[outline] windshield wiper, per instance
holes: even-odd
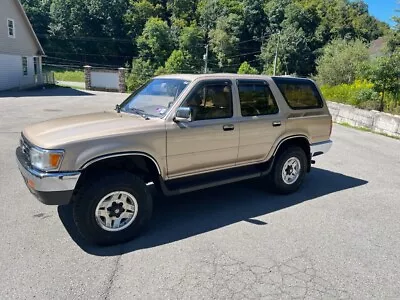
[[[129,110],[138,115],[142,116],[144,119],[149,120],[149,118],[144,110],[136,108],[129,108]]]

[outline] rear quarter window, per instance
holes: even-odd
[[[277,78],[272,78],[277,85],[280,91],[284,97],[288,105],[293,109],[304,109],[323,108],[323,103],[321,97],[315,85],[312,81],[299,79]]]

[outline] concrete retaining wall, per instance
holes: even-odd
[[[364,127],[376,132],[383,133],[394,136],[400,137],[400,116],[393,115],[386,113],[375,111],[370,111],[357,108],[353,107],[354,106],[338,103],[328,101],[328,106],[333,118],[333,122],[343,123],[347,123],[353,126]]]

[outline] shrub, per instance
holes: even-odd
[[[342,84],[334,86],[326,86],[328,85],[321,86],[321,91],[325,99],[330,101],[348,104],[355,106],[359,108],[371,110],[380,110],[380,105],[381,93],[376,92],[372,83],[365,80],[357,80],[350,84]],[[388,94],[385,98],[384,112],[399,114],[400,110],[399,102],[394,94]]]

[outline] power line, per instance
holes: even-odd
[[[114,41],[124,43],[131,43],[134,41],[131,39],[116,38],[108,37],[103,37],[83,36],[70,36],[66,37],[54,36],[47,34],[39,33],[35,34],[39,37],[42,37],[50,39],[61,40],[74,40],[93,41]]]
[[[117,68],[121,66],[122,65],[107,65],[96,63],[84,61],[76,60],[67,59],[55,57],[47,56],[46,59],[46,61],[48,57],[50,60],[57,61],[62,61],[76,63],[86,64],[90,64],[94,66],[98,65],[99,66],[104,66],[113,68]]]
[[[98,56],[115,57],[121,57],[134,58],[138,58],[136,57],[125,55],[121,55],[103,54],[86,53],[68,52],[52,52],[46,51],[46,53],[59,54],[65,54],[81,56]]]

